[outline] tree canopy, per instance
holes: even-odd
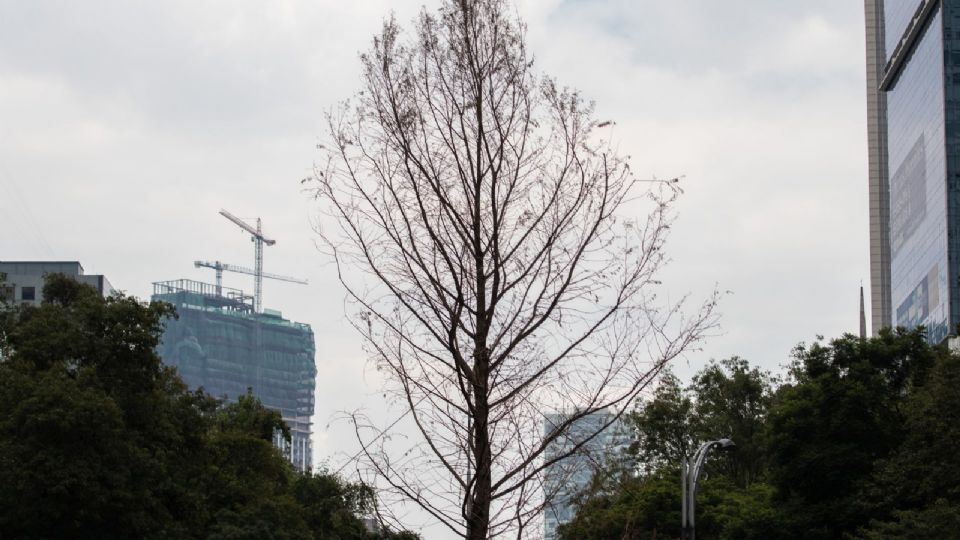
[[[796,347],[786,378],[782,381],[738,358],[708,364],[684,388],[674,376],[666,375],[651,399],[640,403],[629,419],[636,435],[630,451],[640,465],[638,471],[606,471],[581,498],[576,519],[560,528],[560,538],[679,538],[679,461],[703,441],[730,436],[738,447],[711,460],[698,497],[697,537],[726,539],[943,538],[954,535],[960,523],[960,458],[951,445],[959,433],[954,419],[960,415],[960,357],[945,347],[929,345],[922,329],[911,330],[885,330],[877,337],[866,339],[848,335],[828,342]]]
[[[278,412],[266,408],[252,394],[229,403],[187,388],[173,368],[163,365],[155,352],[165,317],[176,316],[171,306],[161,303],[146,304],[122,294],[103,299],[93,288],[61,275],[48,276],[41,305],[0,308],[0,530],[5,538],[97,538],[338,539],[411,538],[388,532],[377,535],[368,533],[360,518],[371,510],[373,492],[366,486],[346,482],[331,474],[297,474],[272,443],[275,432],[289,438],[289,431]]]

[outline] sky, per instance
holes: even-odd
[[[309,286],[264,281],[264,305],[315,328],[318,353],[315,456],[336,470],[358,447],[337,413],[362,408],[388,421],[379,380],[344,315],[344,295],[329,260],[316,248],[318,207],[299,182],[312,171],[326,111],[359,89],[359,56],[389,13],[407,23],[423,5],[422,0],[276,0],[92,1],[0,0],[0,260],[79,260],[88,273],[104,273],[117,289],[147,299],[153,282],[181,278],[213,281],[212,270],[193,268],[194,259],[214,259],[252,267],[253,248],[247,235],[217,214],[221,207],[244,218],[260,218],[277,245],[265,248],[265,270],[309,279]],[[616,121],[613,133],[637,174],[665,178],[681,175],[684,192],[668,249],[672,260],[661,278],[675,299],[688,292],[694,303],[721,289],[721,326],[712,338],[672,367],[685,378],[711,360],[737,355],[777,372],[797,343],[858,331],[859,285],[869,286],[866,117],[863,20],[861,2],[740,0],[518,0],[538,70],[596,100],[598,118]],[[227,273],[224,285],[252,290],[252,277]]]

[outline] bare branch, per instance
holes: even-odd
[[[405,37],[394,20],[388,20],[362,60],[363,87],[354,100],[329,113],[325,158],[316,166],[316,197],[339,227],[339,234],[321,233],[346,290],[351,318],[377,367],[388,375],[388,391],[408,410],[414,443],[401,448],[385,434],[358,429],[364,463],[395,496],[413,502],[464,538],[479,539],[498,535],[535,536],[544,500],[544,472],[582,449],[604,426],[562,452],[547,451],[583,417],[608,410],[612,422],[648,387],[665,364],[695,347],[714,324],[715,297],[685,316],[684,302],[667,303],[658,296],[659,274],[667,260],[664,249],[679,191],[664,183],[644,192],[614,148],[594,135],[593,105],[571,90],[535,73],[525,42],[525,28],[503,0],[447,0],[436,14],[423,11],[416,22],[416,35]],[[551,431],[543,431],[544,412],[565,411],[567,419]],[[628,212],[644,219],[624,221]]]

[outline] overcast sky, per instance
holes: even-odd
[[[242,217],[259,217],[278,244],[265,250],[265,270],[308,278],[308,286],[265,281],[265,305],[313,326],[318,344],[315,455],[336,466],[358,447],[340,424],[326,425],[336,411],[365,407],[382,412],[379,384],[343,316],[343,293],[326,258],[316,251],[311,222],[317,209],[298,181],[310,173],[325,110],[358,89],[359,55],[391,9],[401,21],[409,21],[423,3],[419,0],[107,1],[0,0],[0,260],[80,260],[88,273],[104,273],[115,287],[146,299],[152,282],[184,277],[212,281],[212,271],[193,269],[194,259],[215,259],[252,267],[253,249],[248,237],[216,213],[222,207]],[[703,299],[715,285],[724,291],[721,333],[673,368],[686,377],[710,359],[739,355],[770,370],[778,370],[796,343],[857,330],[859,282],[869,285],[863,16],[861,2],[742,0],[526,0],[521,3],[538,69],[596,99],[599,117],[616,121],[614,133],[636,172],[663,177],[685,174],[679,218],[669,248],[673,261],[662,278],[673,294]],[[252,290],[252,277],[227,274],[225,285]]]

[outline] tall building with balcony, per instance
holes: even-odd
[[[261,314],[254,312],[251,297],[238,290],[195,281],[181,280],[154,283],[152,300],[169,302],[175,306],[179,317],[167,321],[159,353],[165,363],[176,367],[184,380],[192,388],[202,388],[211,395],[232,400],[250,390],[266,406],[279,412],[291,431],[292,437],[289,444],[279,436],[275,441],[298,470],[304,471],[313,467],[311,435],[316,372],[314,335],[310,325],[285,320],[279,311],[264,309]]]
[[[872,328],[874,333],[886,326],[926,327],[930,341],[937,342],[954,333],[960,320],[960,0],[865,0],[866,27]]]

